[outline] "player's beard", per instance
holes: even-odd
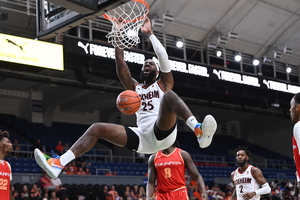
[[[149,74],[145,76],[144,71],[141,71],[140,76],[141,80],[146,81],[144,82],[149,82],[153,80],[156,76],[156,71],[151,70]]]
[[[241,161],[243,162],[238,162],[239,167],[241,167],[245,166],[245,165],[247,162],[246,158],[245,160]]]

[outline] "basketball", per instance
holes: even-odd
[[[140,97],[135,91],[131,90],[125,90],[118,95],[116,102],[117,107],[121,113],[128,115],[131,115],[137,112],[139,109],[141,105],[141,99]]]

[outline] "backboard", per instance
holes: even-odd
[[[44,40],[51,38],[55,36],[60,33],[64,32],[86,21],[100,16],[110,10],[123,4],[131,0],[67,0],[63,1],[59,0],[47,0],[49,1],[41,0],[37,0],[36,9],[37,37]]]

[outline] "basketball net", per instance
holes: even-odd
[[[108,42],[112,44],[115,47],[122,49],[126,48],[130,48],[137,45],[140,41],[138,34],[139,29],[142,27],[149,11],[149,5],[143,0],[132,0],[127,3],[113,9],[104,14],[103,13],[103,17],[110,21],[112,24],[112,30],[105,36],[108,38]]]

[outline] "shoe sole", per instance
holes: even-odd
[[[217,124],[216,121],[212,115],[207,115],[204,119],[202,125],[202,129],[203,133],[202,137],[198,139],[201,148],[205,148],[209,146],[211,144],[213,136],[217,128]]]
[[[35,149],[34,152],[34,156],[36,161],[41,168],[52,178],[57,178],[58,176],[54,174],[53,173],[52,171],[48,169],[49,164],[47,163],[46,159],[39,149]]]

